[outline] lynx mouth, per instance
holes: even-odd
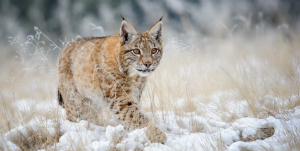
[[[153,69],[144,69],[146,70],[135,69],[140,72],[145,72],[143,73],[147,72],[151,72],[155,70]]]

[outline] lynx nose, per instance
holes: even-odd
[[[152,63],[151,62],[147,62],[143,64],[148,68],[150,67]]]

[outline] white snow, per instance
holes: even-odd
[[[10,141],[6,138],[0,137],[0,150],[2,150],[7,151],[5,150],[10,151],[10,150],[13,151],[21,151],[21,149],[16,145]]]
[[[147,128],[132,130],[126,130],[123,125],[111,126],[104,127],[93,124],[83,120],[77,123],[73,123],[63,119],[55,120],[49,120],[36,118],[25,125],[20,126],[8,132],[0,138],[0,150],[22,150],[12,142],[17,138],[22,139],[21,135],[25,137],[29,137],[28,129],[37,133],[41,126],[47,131],[49,135],[54,136],[58,123],[60,132],[63,135],[59,138],[59,142],[47,149],[59,150],[63,151],[68,150],[76,150],[77,145],[87,150],[96,151],[109,150],[115,148],[122,150],[143,150],[147,151],[156,150],[172,151],[170,150],[223,150],[224,148],[229,151],[256,150],[287,150],[291,149],[287,141],[285,141],[286,137],[290,137],[292,141],[300,141],[300,106],[293,109],[283,111],[279,114],[262,119],[247,117],[243,117],[238,119],[233,122],[224,122],[221,117],[209,110],[208,109],[204,117],[193,112],[185,113],[184,116],[179,116],[172,112],[157,112],[155,115],[157,119],[157,126],[166,134],[168,138],[165,144],[155,143],[151,143],[146,136],[145,132]],[[32,101],[21,100],[15,103],[20,110],[26,111],[30,111],[33,105],[38,109],[51,110],[54,105],[54,101],[47,104],[33,104]],[[243,142],[242,139],[260,136],[262,128],[274,128],[275,134],[263,140],[258,139],[254,141],[247,142]],[[246,110],[247,106],[243,100],[240,104],[234,104]],[[232,108],[232,112],[240,113],[245,112],[240,109],[236,109]],[[221,103],[221,100],[216,95],[213,103]],[[192,131],[191,128],[195,123],[198,131]],[[212,104],[206,104],[208,108],[217,108]],[[178,103],[185,102],[181,98]],[[151,113],[146,114],[151,118]],[[271,100],[270,96],[265,97]]]

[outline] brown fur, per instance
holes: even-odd
[[[135,129],[145,127],[152,123],[142,112],[139,105],[140,100],[147,77],[156,68],[159,63],[163,53],[161,33],[162,31],[162,21],[157,22],[151,29],[143,33],[137,34],[131,24],[125,20],[121,24],[120,34],[116,34],[108,37],[90,38],[83,38],[77,40],[65,47],[59,56],[58,61],[59,91],[59,96],[61,96],[59,100],[60,104],[64,104],[66,111],[67,119],[74,122],[78,119],[83,119],[87,120],[92,117],[96,117],[100,108],[104,106],[108,107],[112,114],[126,126]],[[161,142],[165,140],[166,136],[156,127],[156,135]],[[136,54],[132,51],[139,48],[141,54]],[[154,54],[150,51],[155,48],[159,51]],[[147,68],[146,64],[152,64]]]

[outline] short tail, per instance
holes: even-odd
[[[64,102],[61,94],[59,90],[59,87],[58,90],[58,101],[59,105],[61,105],[64,109]]]

